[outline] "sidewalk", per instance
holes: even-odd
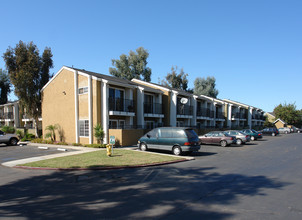
[[[67,156],[79,154],[89,152],[97,151],[103,149],[97,148],[91,148],[75,146],[56,145],[50,144],[43,144],[31,143],[26,144],[29,146],[34,146],[38,147],[40,146],[52,148],[68,149],[76,150],[74,151],[61,153],[48,155],[35,157],[27,158],[18,160],[10,161],[2,163],[3,166],[12,167],[13,167],[19,164],[23,164],[31,162],[34,162],[42,160],[50,159],[54,158]]]

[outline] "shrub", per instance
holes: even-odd
[[[30,141],[33,143],[43,143],[44,140],[40,138],[37,138]]]
[[[85,144],[84,147],[97,148],[106,148],[106,144]]]
[[[55,143],[53,144],[62,145],[68,145],[68,143],[64,142],[57,142],[59,143]]]
[[[31,140],[35,139],[35,135],[34,135],[30,133],[25,133],[24,137],[20,140],[25,141],[33,141]]]
[[[22,130],[18,130],[17,129],[16,134],[19,138],[20,139],[22,139],[24,136],[24,134]]]
[[[80,143],[72,143],[72,146],[84,146]]]
[[[11,133],[12,134],[16,132],[16,129],[14,127],[8,126],[4,126],[0,129],[4,132],[7,133]]]

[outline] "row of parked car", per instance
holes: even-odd
[[[265,135],[277,136],[280,133],[286,133],[291,131],[284,129],[279,130],[275,128],[266,128],[260,131],[257,131],[253,129],[236,130],[218,131],[212,131],[206,134],[199,136],[196,133],[192,128],[172,127],[163,127],[159,128],[156,128],[152,130],[139,139],[138,144],[139,149],[143,151],[150,149],[165,150],[172,151],[172,153],[176,155],[180,155],[185,153],[189,154],[200,149],[200,145],[205,144],[211,144],[220,145],[224,147],[234,144],[240,145],[248,142],[253,141],[260,139]]]

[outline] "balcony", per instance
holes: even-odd
[[[216,119],[225,119],[225,117],[222,112],[216,112]]]
[[[234,113],[233,115],[232,113],[232,118],[234,118],[239,119],[240,117],[240,113]]]
[[[162,108],[163,110],[163,105],[159,103],[146,103],[145,101],[144,106],[144,114],[163,114],[162,111],[163,113]]]
[[[3,118],[6,119],[14,119],[14,116],[13,112],[7,112],[3,114]]]
[[[240,119],[246,119],[247,117],[245,113],[240,113]]]
[[[193,106],[187,105],[183,105],[179,104],[181,105],[177,105],[177,115],[189,115],[189,116],[193,115]]]
[[[125,115],[134,116],[135,110],[135,104],[134,100],[125,99],[115,98],[109,98],[109,114],[112,115]],[[121,114],[121,112],[125,113],[125,114]],[[127,114],[128,113],[133,113],[131,114]],[[120,113],[117,113],[118,112]]]

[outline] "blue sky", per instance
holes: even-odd
[[[0,0],[2,17],[0,37],[0,52],[1,56],[9,46],[14,47],[21,40],[25,42],[32,41],[39,47],[41,54],[45,47],[50,47],[53,54],[54,67],[50,72],[55,73],[64,65],[80,68],[105,74],[109,74],[108,70],[111,66],[111,59],[117,59],[122,53],[126,54],[141,46],[149,51],[148,65],[152,70],[152,82],[157,83],[159,78],[163,79],[170,70],[172,65],[176,65],[189,74],[189,88],[193,87],[194,80],[198,77],[214,76],[216,80],[216,87],[219,91],[218,98],[227,98],[261,108],[265,111],[272,111],[279,103],[296,103],[297,109],[302,109],[301,87],[302,81],[302,0],[282,0],[182,0],[154,0],[146,1],[142,0],[72,1],[55,0],[49,1],[18,1],[14,0],[6,1]],[[0,63],[0,68],[6,68],[2,57]]]

